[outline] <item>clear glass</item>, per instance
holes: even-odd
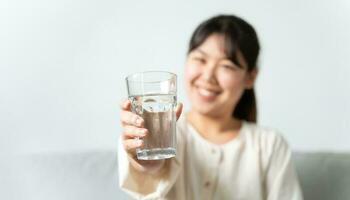
[[[136,150],[137,158],[141,160],[156,160],[170,158],[176,156],[176,123],[175,108],[177,101],[176,93],[177,89],[176,81],[177,77],[175,74],[169,72],[157,71],[148,71],[129,75],[126,79],[128,95],[131,102],[132,111],[143,118],[145,122],[145,128],[147,128],[149,132],[147,136],[143,138],[144,146]]]

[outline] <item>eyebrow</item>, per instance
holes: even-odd
[[[236,63],[232,61],[228,58],[226,57],[220,58],[223,60],[227,60],[231,62],[233,64],[239,68],[243,69],[247,68],[245,67],[239,63]],[[196,48],[198,49],[193,50],[196,51],[204,55],[204,56],[208,56],[208,54],[204,51],[202,49]]]
[[[208,52],[207,54],[204,50],[198,48],[194,51],[196,51],[204,55],[204,56],[208,56]],[[225,57],[218,58],[221,60],[227,60],[231,62],[232,62],[229,58],[225,56]]]
[[[204,51],[198,48],[194,51],[196,51],[200,53],[206,55],[204,56],[208,56],[208,54]]]

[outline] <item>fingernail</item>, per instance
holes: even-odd
[[[141,119],[137,119],[136,122],[137,125],[141,125],[142,121]]]
[[[141,146],[142,144],[142,140],[137,140],[136,143],[137,146]]]
[[[146,134],[146,130],[144,129],[139,129],[139,131],[138,131],[140,135],[145,136]]]

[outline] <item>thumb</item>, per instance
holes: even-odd
[[[178,103],[175,109],[176,119],[177,120],[178,120],[182,112],[183,106],[183,104],[182,103]]]

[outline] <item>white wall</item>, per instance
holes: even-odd
[[[152,69],[170,70],[180,75],[179,98],[188,109],[182,82],[183,66],[188,39],[197,24],[206,18],[219,13],[234,13],[245,18],[255,26],[261,39],[262,49],[260,64],[261,70],[257,85],[260,124],[277,128],[282,131],[294,150],[350,150],[350,38],[350,2],[345,0],[327,1],[222,1],[199,2],[154,0],[150,1],[82,0],[53,0],[49,1],[39,0],[6,0],[0,2],[0,153],[9,152],[74,151],[114,149],[120,130],[118,105],[121,99],[126,97],[124,77],[133,72]]]

